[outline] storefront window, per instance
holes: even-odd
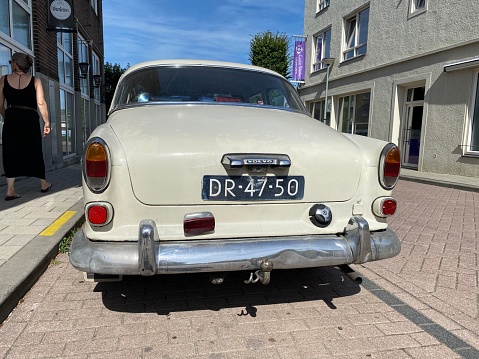
[[[62,89],[60,89],[61,122],[62,141],[63,155],[64,157],[75,154],[75,134],[74,117],[73,94]]]
[[[0,31],[4,33],[9,36],[11,35],[10,32],[10,26],[9,5],[9,0],[0,0]]]
[[[32,49],[31,38],[31,23],[30,14],[26,11],[18,4],[16,2],[12,2],[12,6],[13,34],[13,38],[20,43],[29,49]]]
[[[342,97],[340,99],[340,126],[341,132],[368,136],[369,117],[370,109],[370,92]]]

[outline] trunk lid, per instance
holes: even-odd
[[[304,196],[293,201],[309,202],[349,200],[356,192],[361,174],[362,158],[359,147],[340,133],[303,114],[282,110],[235,105],[205,104],[159,105],[150,105],[116,111],[110,117],[109,122],[123,148],[127,162],[134,194],[140,202],[150,205],[192,205],[205,204],[203,195],[203,176],[240,176],[249,175],[304,176]],[[223,155],[232,154],[282,154],[289,156],[291,167],[280,169],[268,167],[266,173],[250,173],[247,168],[228,170],[222,163]],[[242,199],[241,203],[250,201],[247,197]],[[208,201],[210,205],[216,202]]]

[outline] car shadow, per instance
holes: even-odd
[[[151,277],[131,276],[125,276],[121,282],[99,283],[95,286],[94,291],[102,293],[103,304],[107,309],[118,312],[137,313],[156,313],[160,315],[169,315],[170,313],[203,310],[217,311],[228,308],[234,308],[239,316],[256,316],[258,310],[263,306],[286,303],[295,303],[311,301],[322,301],[332,310],[337,308],[334,302],[336,298],[352,296],[360,292],[360,286],[343,272],[335,267],[321,267],[321,268],[286,270],[272,270],[271,275],[271,280],[268,285],[243,283],[250,277],[250,272],[233,272],[228,274],[222,284],[215,285],[210,282],[208,274],[187,274],[159,275]]]

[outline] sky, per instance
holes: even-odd
[[[160,59],[200,59],[239,62],[249,64],[249,53],[252,36],[265,31],[284,33],[288,36],[303,35],[304,0],[145,0],[141,1],[103,0],[103,16],[105,61],[123,67],[145,61]]]

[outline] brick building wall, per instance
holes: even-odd
[[[57,46],[56,33],[46,30],[47,26],[48,12],[48,0],[38,0],[32,2],[33,39],[35,59],[35,72],[39,72],[48,77],[58,81],[58,69]]]

